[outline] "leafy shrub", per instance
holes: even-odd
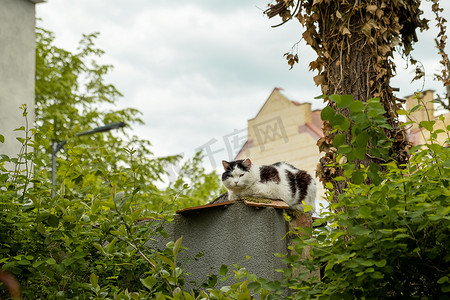
[[[345,169],[341,179],[347,181],[348,185],[346,192],[340,195],[338,203],[331,203],[329,211],[322,214],[322,218],[316,221],[314,225],[329,224],[311,229],[304,229],[309,234],[296,237],[293,248],[298,254],[308,250],[311,258],[299,262],[297,255],[285,259],[294,267],[309,270],[293,278],[290,270],[285,270],[285,281],[283,285],[291,290],[295,299],[312,298],[328,299],[401,298],[445,299],[450,291],[450,282],[448,276],[450,268],[449,241],[450,225],[450,158],[449,139],[441,146],[436,139],[437,134],[448,132],[449,127],[444,123],[445,130],[419,125],[425,129],[429,129],[431,138],[425,144],[413,147],[410,151],[411,156],[408,165],[398,165],[390,159],[388,150],[392,141],[384,137],[383,130],[387,125],[384,121],[384,111],[376,98],[364,103],[352,100],[343,104],[344,97],[333,95],[332,99],[339,105],[349,107],[352,112],[349,118],[325,112],[325,119],[329,119],[336,133],[334,144],[339,155],[332,166]],[[385,161],[380,164],[384,172],[378,168],[356,164],[357,159],[364,159],[365,152]],[[356,136],[349,143],[341,138],[338,130],[344,126],[352,126]],[[432,122],[444,122],[444,117]],[[319,269],[323,275],[319,281]],[[369,178],[372,184],[365,184]]]
[[[207,174],[200,165],[202,154],[198,153],[184,165],[180,163],[180,156],[156,157],[149,151],[150,142],[128,135],[124,129],[118,134],[107,133],[78,137],[78,133],[99,125],[120,121],[130,124],[143,122],[137,117],[139,111],[132,109],[102,111],[97,108],[102,104],[114,104],[120,94],[115,87],[104,82],[104,77],[111,68],[95,61],[103,52],[92,44],[97,34],[83,36],[78,53],[74,54],[54,46],[52,32],[37,28],[36,69],[36,128],[22,127],[24,137],[18,140],[24,145],[18,157],[0,156],[0,269],[15,275],[20,283],[24,298],[61,299],[122,299],[153,298],[176,294],[183,285],[184,271],[176,259],[182,239],[170,243],[162,249],[145,246],[149,239],[158,239],[160,235],[168,236],[163,229],[164,224],[170,221],[175,210],[188,206],[204,204],[209,199],[203,196],[219,193],[220,181],[215,172]],[[56,158],[56,185],[50,184],[52,144],[62,142],[64,146]],[[178,178],[165,189],[163,181],[170,164],[180,164]],[[7,292],[0,282],[0,298],[5,298]],[[23,114],[26,119],[27,111],[24,105]],[[5,141],[0,134],[0,143]]]

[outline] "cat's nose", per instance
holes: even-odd
[[[236,186],[238,183],[238,181],[233,182],[235,183]]]

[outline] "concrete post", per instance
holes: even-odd
[[[284,218],[284,209],[288,206],[282,201],[268,201],[268,203],[250,203],[246,201],[227,202],[202,206],[188,209],[180,212],[175,217],[173,222],[167,225],[166,230],[170,236],[168,240],[175,240],[183,236],[182,245],[189,249],[180,254],[180,258],[185,260],[185,270],[192,274],[186,279],[188,288],[195,287],[188,281],[194,281],[199,284],[206,281],[208,275],[218,275],[221,265],[230,265],[237,264],[243,266],[251,273],[269,280],[281,280],[283,275],[275,270],[288,267],[274,253],[287,254],[290,238],[286,235],[291,227],[306,226],[311,226],[312,220],[310,214],[301,214],[289,224]],[[220,284],[226,285],[233,284],[232,279]],[[204,253],[201,257],[193,259],[198,253]]]

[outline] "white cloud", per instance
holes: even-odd
[[[316,74],[307,71],[309,62],[314,59],[314,52],[300,42],[300,63],[291,71],[282,55],[300,39],[302,30],[297,21],[289,22],[279,28],[270,28],[279,20],[268,20],[262,13],[268,2],[263,0],[247,1],[155,1],[137,0],[125,2],[121,0],[52,0],[37,6],[37,16],[43,19],[42,26],[56,33],[58,45],[74,51],[82,33],[101,32],[96,45],[107,51],[102,62],[114,65],[114,69],[108,78],[125,96],[119,101],[119,107],[133,107],[142,111],[146,126],[136,126],[135,133],[151,141],[156,155],[165,155],[183,152],[192,154],[196,148],[213,139],[222,140],[224,136],[245,127],[249,118],[253,118],[274,87],[283,87],[286,95],[293,100],[313,102],[313,108],[319,108],[322,101],[312,99],[321,93],[311,78]],[[425,40],[426,46],[417,46],[416,54],[422,58],[430,75],[436,68],[436,55],[431,52],[432,35],[425,33],[419,37]],[[418,88],[416,83],[410,85],[410,70],[403,71],[403,63],[398,62],[398,75],[391,85],[402,88],[399,97],[411,93]],[[429,75],[424,88],[434,88]]]

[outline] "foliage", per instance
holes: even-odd
[[[340,118],[328,109],[321,115],[327,119],[333,116],[339,120],[333,126],[336,131],[351,124],[356,135],[349,143],[337,134],[334,143],[340,158],[328,167],[342,165],[345,176],[335,179],[348,181],[347,190],[339,195],[339,202],[331,204],[328,212],[315,222],[316,228],[304,230],[308,235],[300,235],[295,239],[293,248],[299,255],[306,251],[311,255],[309,259],[301,262],[296,254],[285,259],[293,267],[308,270],[295,277],[289,269],[285,271],[284,287],[291,289],[295,299],[312,298],[328,299],[403,298],[441,299],[450,291],[448,273],[450,266],[449,243],[450,222],[450,149],[444,146],[450,142],[448,133],[450,126],[444,123],[444,117],[439,117],[444,129],[433,128],[435,121],[419,124],[425,130],[429,130],[431,138],[424,144],[410,148],[411,159],[407,165],[398,166],[396,162],[389,159],[389,140],[382,137],[382,130],[387,124],[384,120],[382,106],[376,98],[364,103],[342,96],[331,97],[339,106],[349,106],[353,112],[350,118]],[[380,164],[385,170],[381,172],[370,166],[355,165],[354,160],[366,152],[386,161]],[[442,145],[437,142],[436,136],[443,133],[447,134],[447,141]],[[372,179],[372,184],[365,184],[366,179]],[[319,269],[322,275],[319,281]]]
[[[386,58],[391,57],[396,50],[408,57],[413,48],[413,43],[417,41],[416,29],[424,30],[428,28],[428,20],[421,18],[420,1],[387,1],[383,0],[373,1],[342,1],[320,0],[311,1],[301,0],[277,0],[275,4],[269,4],[269,8],[264,12],[271,18],[278,15],[283,23],[296,18],[305,29],[302,35],[307,44],[311,46],[319,58],[310,63],[311,70],[316,70],[320,73],[313,78],[317,85],[322,85],[324,93],[335,92],[339,91],[328,90],[328,72],[323,70],[334,64],[339,67],[344,64],[350,58],[351,48],[355,47],[355,38],[363,38],[370,48],[373,66],[379,75],[368,83],[371,88],[379,84],[379,79],[385,76],[390,77],[395,67],[392,61],[388,62]],[[286,57],[291,68],[298,60],[298,55],[293,53],[285,53]],[[376,87],[375,94],[371,91],[366,94],[382,98],[382,92]],[[341,53],[337,58],[332,53]]]
[[[24,298],[65,299],[127,299],[173,297],[183,285],[185,274],[176,256],[181,249],[181,238],[165,246],[147,242],[168,237],[163,229],[166,222],[170,221],[175,210],[194,203],[203,204],[208,198],[199,199],[218,192],[219,180],[215,173],[207,174],[201,166],[201,153],[182,166],[177,182],[184,184],[171,183],[169,188],[161,188],[170,163],[179,163],[180,156],[156,158],[149,149],[150,143],[128,134],[126,129],[118,133],[109,132],[83,136],[77,134],[97,126],[113,122],[140,123],[139,111],[132,109],[114,110],[113,106],[120,94],[113,86],[105,83],[105,76],[112,67],[100,65],[94,60],[104,53],[93,45],[96,34],[83,37],[77,53],[73,54],[53,45],[53,33],[37,28],[36,103],[36,128],[24,127],[17,129],[24,132],[24,137],[18,139],[24,146],[17,158],[0,155],[0,269],[16,276],[20,282]],[[51,143],[66,143],[57,157],[57,183],[54,187],[50,183]],[[0,298],[4,297],[6,292],[0,283]],[[51,196],[50,190],[56,191],[55,196]],[[105,103],[112,109],[105,110]],[[22,115],[27,116],[26,106]],[[0,135],[0,143],[5,141]]]
[[[148,149],[149,143],[127,135],[124,130],[120,139],[112,134],[78,137],[77,133],[98,125],[116,121],[139,122],[136,110],[100,111],[92,108],[102,101],[112,104],[118,94],[112,86],[105,85],[103,76],[109,68],[87,63],[87,57],[102,53],[92,45],[92,36],[81,43],[80,53],[74,55],[52,46],[52,34],[42,31],[38,37],[38,53],[41,65],[37,66],[37,129],[24,127],[23,149],[17,158],[0,155],[0,268],[18,277],[25,298],[65,299],[264,299],[294,299],[417,298],[440,299],[450,292],[448,241],[450,223],[450,148],[437,142],[437,137],[450,131],[443,118],[420,122],[419,127],[429,132],[427,143],[409,149],[410,158],[407,164],[400,164],[392,150],[393,138],[385,134],[385,129],[392,129],[385,106],[376,98],[356,102],[351,96],[329,95],[332,104],[322,111],[322,118],[328,122],[333,138],[327,150],[334,153],[328,160],[327,171],[342,170],[333,180],[346,183],[344,191],[335,192],[333,183],[328,183],[329,199],[337,199],[315,224],[315,228],[297,229],[291,249],[293,254],[283,258],[290,267],[280,271],[285,275],[282,282],[270,281],[248,273],[244,268],[220,266],[219,278],[212,276],[197,290],[186,291],[184,284],[187,275],[177,257],[182,249],[182,239],[158,246],[159,235],[167,236],[163,228],[174,210],[184,204],[195,205],[218,190],[218,178],[198,166],[203,156],[199,153],[180,168],[180,177],[165,189],[157,188],[168,164],[177,162],[178,157],[154,158]],[[58,185],[49,184],[49,142],[65,140],[66,145],[58,160]],[[232,275],[236,283],[218,288],[216,283],[227,280]],[[365,165],[358,162],[369,155],[373,163]],[[50,189],[56,190],[56,196],[51,198]],[[444,123],[443,129],[437,128],[438,121]],[[7,167],[10,162],[17,167],[13,170]],[[5,297],[6,290],[0,289],[0,296]],[[409,115],[403,110],[397,110],[398,114]]]
[[[205,199],[213,199],[224,192],[224,188],[215,172],[210,173],[206,173],[205,169],[202,165],[202,163],[204,156],[201,151],[195,154],[195,156],[185,162],[178,172],[178,176],[176,180],[171,182],[166,190],[174,194],[177,194],[181,202],[187,207],[197,206],[204,204]],[[189,186],[191,188],[185,188]]]
[[[399,166],[392,160],[389,151],[391,141],[383,136],[381,129],[387,126],[382,106],[376,98],[364,103],[347,96],[331,95],[337,106],[348,107],[352,112],[349,119],[330,109],[322,111],[322,118],[330,120],[336,133],[350,125],[355,137],[348,142],[337,133],[334,143],[339,159],[333,164],[342,166],[345,171],[341,180],[348,182],[348,188],[315,225],[329,224],[312,228],[296,229],[298,234],[292,245],[293,255],[283,258],[290,267],[283,270],[284,278],[282,282],[270,281],[248,273],[245,269],[235,266],[232,271],[226,266],[220,267],[219,278],[213,276],[198,290],[186,291],[184,285],[186,274],[177,257],[182,248],[182,239],[168,243],[166,248],[150,247],[145,243],[163,233],[164,215],[153,210],[151,201],[134,197],[136,171],[126,166],[104,173],[105,183],[125,177],[119,189],[110,186],[108,194],[92,192],[89,197],[81,197],[71,185],[75,179],[63,178],[65,184],[55,198],[50,197],[45,179],[30,176],[27,161],[33,157],[25,149],[17,160],[2,156],[0,227],[0,262],[3,270],[9,271],[20,280],[25,298],[73,299],[95,298],[100,299],[251,299],[257,296],[263,299],[335,298],[340,299],[369,298],[420,298],[438,299],[450,291],[448,273],[450,262],[448,237],[450,225],[450,150],[437,142],[437,135],[448,134],[449,126],[444,125],[445,130],[437,128],[437,121],[420,122],[422,129],[431,131],[427,143],[410,149],[411,159],[407,165]],[[383,171],[354,164],[362,153],[369,153],[381,160]],[[186,173],[193,182],[204,177],[199,166]],[[180,193],[190,194],[182,190],[185,180],[171,185],[171,195],[178,187]],[[227,280],[232,275],[236,283],[218,288],[217,283]],[[23,145],[34,146],[33,136],[28,133]],[[8,162],[14,163],[19,167],[12,172],[3,167]],[[191,162],[195,167],[201,156],[197,155]],[[67,175],[77,165],[69,164]],[[310,257],[303,261],[305,250]],[[94,192],[93,186],[85,188]],[[409,114],[403,110],[398,114]],[[319,281],[319,270],[323,275]],[[96,169],[102,170],[100,163]]]
[[[67,198],[75,186],[80,187],[75,193],[82,192],[86,196],[100,187],[108,173],[115,173],[121,166],[128,165],[134,173],[134,183],[133,198],[153,197],[156,210],[159,203],[164,203],[154,185],[149,183],[160,180],[165,173],[165,166],[176,161],[179,157],[152,158],[152,154],[149,149],[150,143],[135,136],[129,137],[125,129],[97,134],[78,137],[77,134],[101,125],[121,121],[130,124],[143,122],[136,116],[141,112],[134,109],[112,110],[113,106],[121,95],[114,86],[105,83],[105,77],[113,66],[97,64],[97,60],[104,52],[94,46],[94,40],[98,34],[84,35],[76,54],[54,46],[54,35],[50,32],[37,27],[36,32],[37,41],[36,48],[36,120],[37,132],[35,138],[37,144],[34,161],[36,174],[45,179],[51,174],[49,167],[53,144],[68,141],[57,156],[57,175],[65,177],[67,181],[57,181],[58,186],[53,187],[58,193],[64,189]],[[107,185],[103,184],[104,193],[111,188],[116,188],[131,178],[118,174]],[[111,110],[99,109],[110,104]],[[141,170],[138,175],[137,170]]]
[[[441,58],[440,62],[440,74],[434,74],[435,79],[442,82],[444,87],[446,87],[446,95],[442,98],[438,93],[435,100],[444,108],[450,111],[450,63],[448,55],[445,51],[447,37],[446,24],[447,20],[442,16],[443,11],[438,0],[433,0],[432,10],[435,15],[436,26],[440,30],[435,40],[437,50]],[[425,74],[425,70],[420,70],[421,74]]]
[[[337,165],[331,164],[327,165],[322,169],[325,174],[329,173],[331,178],[338,168],[343,169],[341,176],[337,176],[332,179],[335,181],[344,181],[350,177],[354,184],[368,183],[373,182],[378,185],[382,178],[379,176],[380,164],[385,163],[392,160],[392,140],[384,134],[384,129],[393,129],[386,120],[384,107],[377,98],[369,99],[366,104],[358,100],[354,101],[352,96],[348,95],[330,95],[330,100],[335,102],[338,108],[348,108],[351,112],[348,118],[339,113],[330,106],[324,108],[321,113],[321,117],[324,121],[328,121],[333,130],[334,137],[332,144],[332,149],[325,149],[331,152],[339,164]],[[370,156],[372,160],[368,166],[361,166],[357,162],[365,159],[366,156]],[[345,132],[351,128],[352,135],[349,140]],[[332,181],[325,184],[328,188],[333,189]]]
[[[317,70],[318,74],[314,78],[314,82],[321,87],[323,94],[351,95],[356,99],[365,102],[372,98],[379,98],[384,109],[389,127],[383,129],[385,135],[392,140],[390,152],[396,156],[395,160],[402,164],[406,163],[408,158],[408,145],[406,134],[399,125],[397,111],[401,106],[402,100],[395,97],[389,81],[395,73],[395,65],[392,57],[396,51],[413,63],[417,63],[410,54],[417,39],[417,31],[428,30],[428,20],[422,18],[421,1],[395,1],[377,0],[373,1],[289,0],[278,0],[265,11],[269,18],[279,15],[283,23],[296,18],[304,29],[302,37],[305,41],[317,54],[317,59],[309,63],[310,70]],[[335,177],[341,177],[343,170],[338,168],[335,173],[327,172],[327,165],[335,159],[333,149],[334,133],[326,120],[323,129],[324,135],[319,141],[319,148],[324,149],[325,155],[320,161],[316,174],[324,184],[332,182],[336,197],[332,201],[338,201],[337,196],[347,188],[345,181],[336,182]],[[333,100],[325,97],[328,106],[348,118],[351,112],[348,107],[336,107]],[[298,55],[294,52],[285,54],[291,67],[298,61]],[[373,160],[369,154],[360,161],[366,167],[379,162]],[[352,139],[350,127],[343,134]]]
[[[175,289],[181,280],[182,272],[178,271],[170,277],[165,275],[176,262],[176,256],[180,248],[181,239],[164,250],[143,246],[151,238],[164,233],[162,227],[165,221],[164,215],[153,213],[151,201],[137,201],[133,195],[129,196],[112,188],[108,194],[92,193],[87,198],[71,190],[67,195],[61,191],[55,198],[50,197],[47,186],[40,179],[27,176],[27,172],[11,171],[3,167],[6,162],[14,162],[27,168],[29,153],[25,153],[16,161],[3,155],[2,160],[1,194],[0,229],[2,244],[0,250],[0,261],[3,270],[8,270],[21,281],[24,298],[31,298],[62,299],[106,298],[110,295],[123,300],[126,294],[135,299],[147,286],[146,295],[151,296],[160,293],[169,293]],[[111,182],[117,177],[127,177],[131,179],[121,187],[134,192],[134,171],[130,168],[122,168],[114,172],[105,173],[105,180]],[[64,179],[68,182],[73,182],[70,177]],[[148,221],[142,225],[143,219]],[[151,276],[153,281],[147,278]]]
[[[417,41],[416,30],[428,29],[428,21],[421,18],[420,1],[384,1],[277,0],[266,12],[269,17],[280,16],[283,23],[296,18],[304,27],[303,38],[317,54],[317,59],[310,63],[310,69],[319,71],[313,80],[321,87],[324,94],[335,94],[324,98],[329,104],[322,112],[324,123],[324,136],[318,143],[320,150],[326,152],[320,163],[318,174],[329,191],[330,209],[316,225],[326,223],[330,225],[307,231],[308,235],[299,236],[293,248],[300,254],[307,250],[311,258],[302,262],[295,255],[285,259],[293,266],[311,271],[295,277],[290,269],[285,270],[286,279],[281,288],[291,289],[293,298],[353,299],[366,298],[419,298],[438,299],[450,291],[448,273],[450,268],[448,252],[449,216],[449,148],[436,142],[439,134],[448,134],[449,127],[444,124],[443,129],[436,129],[437,120],[422,121],[418,124],[421,129],[429,131],[427,144],[411,148],[406,141],[406,133],[398,121],[398,114],[407,114],[393,96],[389,81],[395,72],[395,66],[392,60],[393,53],[398,52],[416,63],[410,55],[413,43]],[[448,57],[444,51],[447,36],[445,22],[438,0],[433,0],[432,8],[439,31],[436,42],[441,61],[442,72],[435,77],[448,87]],[[299,59],[294,50],[285,54],[291,68]],[[425,71],[417,66],[415,79],[421,78]],[[321,281],[315,276],[320,269],[324,275]],[[441,117],[439,122],[446,121]]]
[[[112,66],[99,64],[98,60],[105,52],[95,47],[94,42],[99,33],[84,35],[76,54],[54,46],[54,35],[50,32],[37,27],[36,62],[36,126],[34,164],[36,176],[46,180],[51,173],[49,168],[53,143],[68,141],[57,156],[57,186],[52,187],[58,193],[64,193],[66,198],[72,195],[87,197],[97,197],[96,193],[109,193],[111,188],[119,192],[126,183],[133,182],[132,189],[123,196],[137,201],[150,201],[151,210],[157,212],[168,208],[167,204],[173,202],[170,193],[161,193],[158,188],[171,165],[180,164],[181,156],[155,157],[150,150],[150,142],[128,134],[128,128],[96,134],[78,136],[77,134],[101,125],[117,122],[126,122],[129,128],[134,123],[141,124],[142,120],[138,116],[141,112],[131,108],[115,110],[114,106],[121,95],[113,85],[105,83],[105,76],[112,70]],[[198,166],[202,161],[199,153],[192,163],[183,165],[177,181],[186,181],[191,173],[198,177],[204,176],[204,181],[189,189],[178,186],[170,191],[176,193],[192,191],[194,187],[197,193],[213,193],[219,190],[219,181],[215,173],[207,174]],[[171,209],[172,211],[192,203],[181,203],[177,201]],[[131,172],[127,173],[117,172],[127,165]],[[195,203],[206,202],[208,198],[196,199]]]

